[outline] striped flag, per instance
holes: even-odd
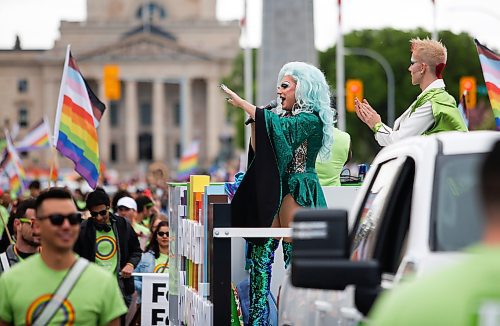
[[[15,143],[15,147],[18,152],[24,152],[42,149],[50,147],[50,127],[46,119],[44,118],[30,130],[23,139]]]
[[[500,131],[500,56],[489,49],[485,46],[479,43],[479,42],[476,38],[475,41],[480,61],[491,105],[494,114],[496,125],[496,130]]]
[[[25,173],[24,169],[21,164],[21,161],[15,148],[12,143],[10,136],[7,130],[5,132],[7,149],[6,154],[3,159],[0,163],[0,167],[4,172],[7,176],[9,180],[10,191],[15,192],[18,196],[22,195],[22,194],[26,187],[26,180]]]
[[[70,51],[70,46],[68,46],[61,84],[54,128],[54,145],[61,154],[74,162],[76,171],[86,180],[91,188],[95,189],[97,185],[99,176],[99,154],[97,128],[100,120],[105,110],[105,106],[95,95],[90,88],[80,71]]]
[[[191,144],[183,154],[180,160],[176,176],[178,181],[188,181],[191,174],[195,174],[198,168],[198,164],[199,142],[194,140]]]

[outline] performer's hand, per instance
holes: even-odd
[[[226,98],[228,102],[229,103],[234,106],[239,108],[243,108],[243,106],[246,101],[226,86],[227,85],[222,84],[221,83],[220,88],[229,96]]]
[[[362,121],[372,129],[374,128],[377,123],[381,122],[381,120],[380,116],[371,106],[365,98],[361,103],[356,97],[355,99],[355,106],[356,114],[361,121]]]

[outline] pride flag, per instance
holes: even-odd
[[[477,49],[486,85],[496,124],[496,130],[500,131],[500,56],[489,49],[485,46],[479,43],[479,40],[475,39]]]
[[[50,127],[46,119],[43,119],[30,130],[23,139],[15,143],[15,147],[18,152],[24,152],[36,150],[50,147]]]
[[[4,171],[9,180],[10,191],[15,193],[20,197],[26,187],[26,180],[24,168],[22,166],[21,161],[15,148],[13,145],[8,131],[5,131],[7,149],[6,154],[0,164],[0,168]]]
[[[188,181],[191,174],[196,174],[198,167],[199,141],[194,141],[184,152],[180,160],[178,167],[176,176],[178,181]]]
[[[99,176],[99,154],[97,128],[100,120],[105,110],[105,106],[95,95],[90,88],[80,71],[70,51],[70,46],[68,46],[61,84],[54,128],[54,145],[61,154],[74,162],[76,171],[87,181],[90,187],[96,188]]]

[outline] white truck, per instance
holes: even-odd
[[[491,131],[477,131],[466,133],[454,132],[409,138],[381,150],[374,160],[347,219],[347,212],[339,210],[311,210],[299,212],[294,223],[294,247],[291,276],[287,276],[282,286],[279,297],[279,325],[355,325],[366,316],[380,292],[395,286],[406,276],[418,277],[457,259],[463,255],[458,251],[479,240],[482,232],[482,213],[478,198],[477,181],[477,170],[484,156],[500,138],[500,133]]]

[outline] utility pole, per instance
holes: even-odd
[[[342,22],[341,18],[342,8],[342,0],[338,0],[338,32],[336,52],[336,69],[337,99],[338,129],[345,131],[346,129],[346,122],[345,99],[345,78],[344,55],[344,46],[343,41]]]

